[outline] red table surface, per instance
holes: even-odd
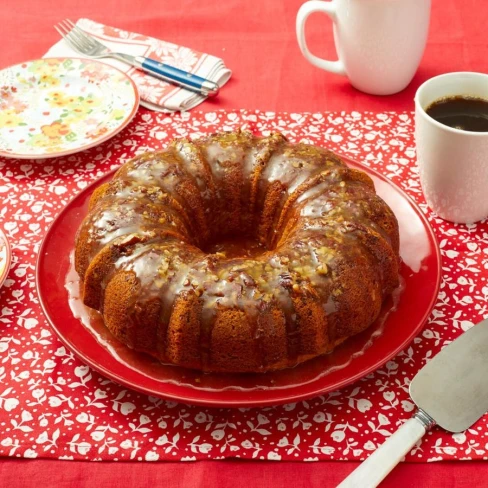
[[[384,97],[366,95],[352,88],[344,78],[324,72],[308,64],[299,52],[295,35],[295,17],[302,0],[271,0],[252,2],[242,0],[208,1],[186,0],[148,0],[137,2],[130,0],[85,0],[81,2],[66,2],[62,0],[2,0],[0,10],[0,21],[3,45],[0,51],[0,69],[15,63],[40,57],[59,38],[52,26],[61,19],[86,17],[100,22],[170,41],[221,57],[233,72],[231,80],[218,97],[201,105],[199,109],[206,111],[237,108],[295,112],[306,111],[359,111],[412,110],[415,90],[424,80],[441,73],[452,71],[471,71],[488,72],[488,43],[486,33],[488,21],[488,3],[484,0],[433,0],[431,24],[428,44],[420,67],[410,86],[400,94]],[[120,483],[126,486],[147,486],[152,485],[185,487],[210,486],[270,486],[321,487],[336,486],[357,464],[339,462],[317,463],[221,462],[217,461],[194,463],[95,463],[42,460],[25,461],[5,459],[0,462],[1,486],[116,486]],[[465,486],[488,487],[488,463],[474,462],[404,464],[398,467],[382,485],[386,487]],[[335,55],[330,23],[323,15],[315,15],[308,21],[307,30],[310,47],[314,53],[333,59]]]

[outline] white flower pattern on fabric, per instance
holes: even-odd
[[[237,457],[248,459],[291,460],[362,460],[397,429],[399,422],[411,416],[413,405],[408,394],[409,381],[424,363],[461,332],[487,315],[488,286],[485,280],[488,272],[486,222],[468,226],[450,224],[440,219],[428,209],[423,198],[416,169],[412,114],[335,113],[285,114],[240,111],[183,114],[171,117],[142,110],[127,129],[102,145],[80,154],[57,159],[56,163],[18,164],[0,157],[0,222],[12,245],[14,259],[5,284],[0,293],[0,419],[4,424],[0,433],[0,455],[85,460],[192,460]],[[75,193],[108,171],[143,150],[157,149],[175,137],[196,137],[224,129],[234,130],[241,127],[263,134],[280,129],[293,142],[307,140],[363,161],[392,179],[420,204],[435,229],[443,257],[444,277],[434,310],[423,330],[406,349],[380,369],[339,392],[331,392],[306,401],[264,409],[227,409],[190,406],[137,393],[108,380],[79,361],[54,335],[41,311],[35,289],[35,262],[40,243],[48,226]],[[406,458],[410,461],[428,461],[485,458],[488,454],[488,447],[483,439],[488,429],[485,417],[464,433],[453,435],[436,428]]]

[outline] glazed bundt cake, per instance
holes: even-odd
[[[85,305],[100,311],[109,330],[128,347],[151,354],[162,362],[205,371],[234,372],[262,372],[290,367],[333,350],[338,344],[368,327],[378,317],[384,299],[399,285],[399,237],[397,219],[383,200],[376,195],[372,180],[363,172],[350,168],[333,152],[306,144],[291,144],[279,132],[263,138],[244,132],[216,134],[197,140],[175,140],[163,151],[142,154],[122,166],[110,181],[93,191],[88,212],[76,236],[75,265],[82,281],[82,297]]]

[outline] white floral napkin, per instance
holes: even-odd
[[[136,56],[143,56],[152,58],[213,81],[221,87],[230,79],[231,72],[224,64],[222,59],[165,41],[122,30],[101,24],[88,19],[79,19],[76,24],[85,31],[100,40],[112,50]],[[186,111],[191,109],[203,102],[207,98],[191,91],[176,86],[151,76],[124,63],[111,58],[104,58],[99,60],[117,68],[126,73],[133,79],[137,86],[141,97],[141,105],[153,110],[164,112]],[[63,39],[51,47],[44,57],[84,57],[70,48]]]

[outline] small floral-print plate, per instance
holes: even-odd
[[[4,233],[0,229],[0,288],[1,288],[8,274],[11,258],[11,251],[9,243]]]
[[[124,128],[134,116],[139,104],[139,95],[135,84],[128,76],[117,69],[97,61],[73,58],[47,58],[22,63],[0,71],[0,156],[27,159],[51,158],[70,154],[93,147],[112,137]]]

